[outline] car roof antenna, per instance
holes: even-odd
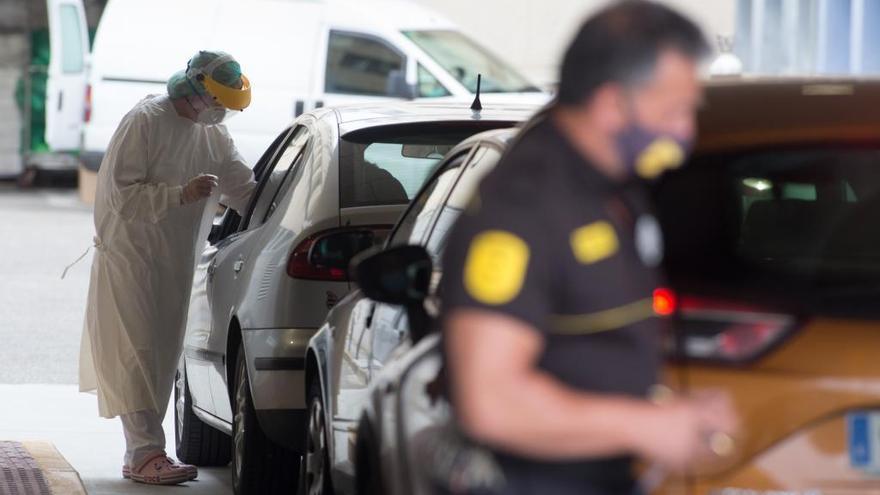
[[[476,111],[480,111],[483,109],[480,98],[481,88],[481,74],[478,74],[476,96],[470,108],[471,110]]]

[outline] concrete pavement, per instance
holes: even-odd
[[[228,468],[200,468],[199,480],[176,487],[157,487],[138,484],[122,478],[120,472],[125,448],[120,421],[116,419],[109,420],[98,417],[96,399],[92,394],[80,394],[76,385],[0,385],[0,439],[19,441],[50,441],[79,474],[89,495],[112,495],[125,494],[148,495],[156,494],[171,495],[177,493],[213,495],[231,493],[231,480]],[[168,452],[174,454],[174,436],[173,413],[170,406],[164,422]]]

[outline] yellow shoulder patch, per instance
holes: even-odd
[[[472,298],[484,304],[501,305],[512,301],[521,291],[527,270],[530,254],[530,249],[526,242],[514,234],[499,230],[490,230],[477,235],[473,240],[469,249],[465,265],[464,282],[465,288]]]
[[[573,231],[570,237],[570,241],[575,258],[582,264],[592,264],[614,255],[618,250],[619,244],[617,235],[613,226],[606,221],[599,221],[579,228]]]

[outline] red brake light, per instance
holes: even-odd
[[[313,253],[315,245],[332,236],[341,236],[352,235],[353,240],[362,242],[366,239],[372,240],[371,244],[363,246],[344,242],[336,244],[332,247],[347,249],[351,252],[344,253],[346,258],[355,254],[364,248],[368,248],[384,241],[391,229],[387,226],[369,226],[327,230],[310,236],[299,243],[290,255],[287,266],[287,273],[290,277],[298,279],[311,280],[344,282],[349,280],[348,270],[335,266],[326,266],[321,264],[320,257]],[[338,251],[332,254],[340,255]]]
[[[310,236],[304,240],[293,250],[288,261],[287,268],[287,274],[293,278],[311,280],[338,281],[347,281],[348,277],[344,270],[336,268],[332,268],[317,266],[313,264],[309,261],[309,254],[313,245],[317,239],[317,236]]]
[[[89,123],[91,118],[92,110],[92,87],[89,83],[86,88],[85,100],[84,111],[84,122]]]
[[[678,302],[675,294],[672,290],[664,288],[658,288],[653,293],[653,308],[655,313],[660,316],[671,316],[678,310]]]

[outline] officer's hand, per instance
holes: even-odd
[[[649,406],[642,424],[637,433],[639,437],[636,443],[637,454],[645,458],[648,462],[658,464],[664,468],[676,472],[681,472],[702,460],[730,454],[733,447],[731,442],[738,426],[738,420],[728,398],[720,394],[703,394],[690,398],[679,398],[668,400],[661,404]]]
[[[215,175],[203,174],[190,180],[188,184],[183,189],[181,195],[181,203],[184,205],[195,202],[210,196],[214,188],[218,187],[218,179]]]

